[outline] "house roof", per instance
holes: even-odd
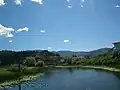
[[[115,42],[111,44],[118,44],[119,43],[120,45],[120,42]]]

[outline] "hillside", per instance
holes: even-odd
[[[106,53],[112,48],[102,48],[100,49],[94,50],[90,52],[91,57],[92,56],[95,56]]]
[[[61,55],[59,56],[70,56],[74,55],[79,56],[94,56],[106,53],[107,51],[108,53],[108,50],[112,49],[110,48],[103,48],[99,49],[87,52],[82,51],[78,52],[68,51],[59,51],[57,52]]]

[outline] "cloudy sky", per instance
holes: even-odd
[[[38,49],[59,50],[70,50],[79,51],[77,50],[86,51],[106,47],[112,47],[112,42],[116,41],[120,41],[120,0],[43,0],[45,1],[39,0],[0,0],[0,50],[4,49],[17,50]]]

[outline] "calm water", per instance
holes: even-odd
[[[73,68],[75,69],[54,69],[53,71],[53,69],[48,72],[46,72],[44,76],[40,77],[35,80],[33,80],[29,82],[21,84],[21,89],[22,90],[120,90],[120,80],[118,76],[116,76],[116,74],[109,72],[101,71],[97,71],[93,69],[77,69]],[[16,87],[13,87],[7,90],[18,90],[20,89],[17,85]]]

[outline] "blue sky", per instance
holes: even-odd
[[[0,28],[0,34],[0,46],[0,50],[4,49],[17,50],[39,49],[44,49],[61,50],[85,51],[88,51],[100,48],[108,47],[112,47],[112,43],[115,41],[120,41],[120,9],[119,4],[120,6],[120,1],[118,0],[45,0],[41,3],[36,0],[30,1],[32,0],[19,0],[22,2],[15,3],[15,0],[0,0],[0,24],[2,28]]]

